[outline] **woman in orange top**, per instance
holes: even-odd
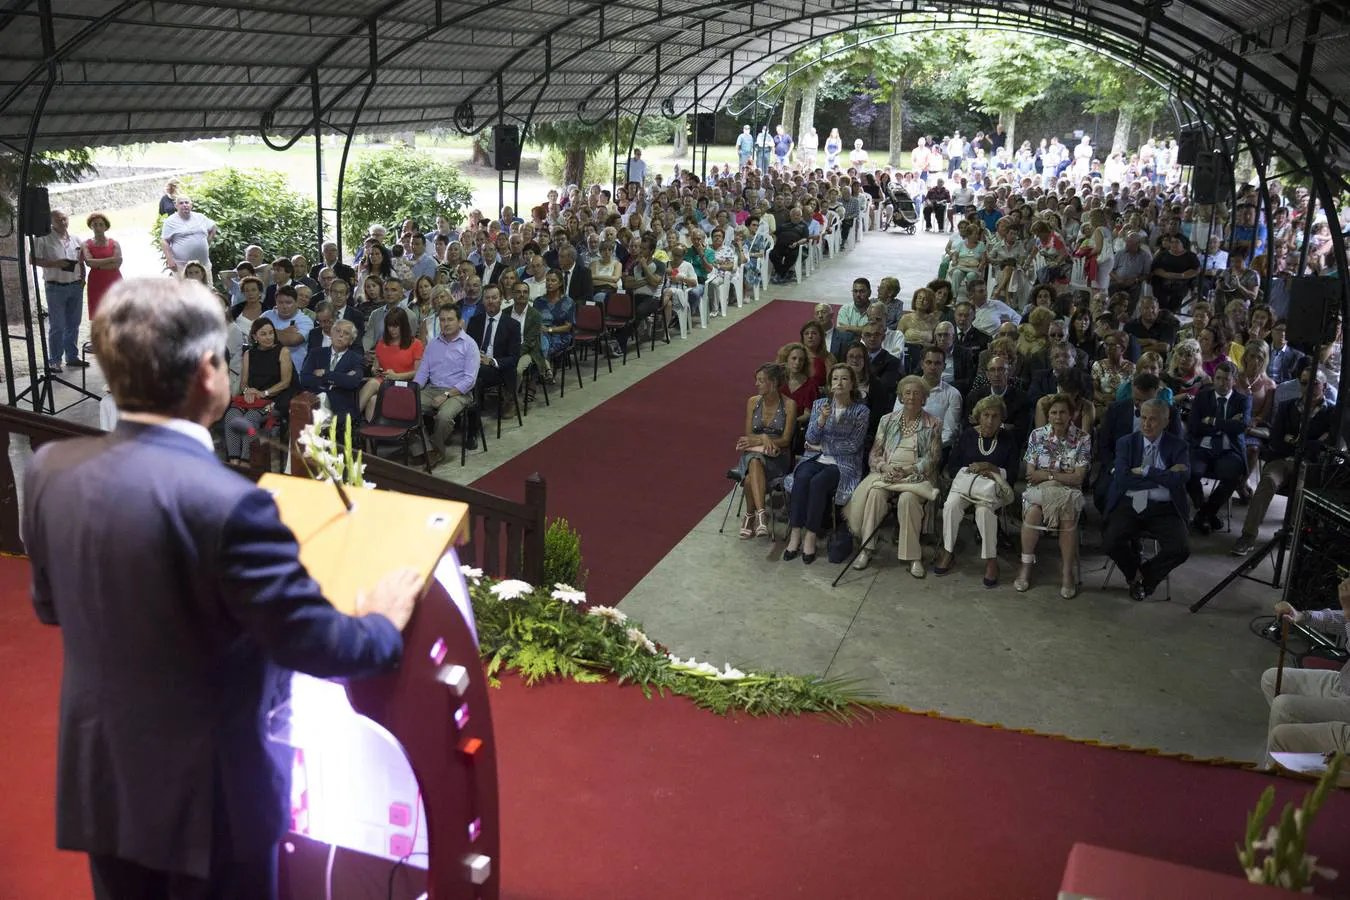
[[[376,345],[372,376],[364,383],[359,396],[359,401],[367,421],[373,420],[380,385],[387,379],[395,381],[411,381],[420,365],[424,350],[423,342],[415,337],[406,310],[399,306],[392,308],[385,317],[383,335]]]

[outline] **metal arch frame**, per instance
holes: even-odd
[[[17,83],[0,103],[0,109],[5,109],[40,78],[46,75],[38,99],[30,113],[28,129],[23,146],[16,205],[16,223],[26,221],[28,211],[26,198],[40,123],[52,91],[58,82],[58,67],[65,56],[79,47],[112,22],[118,14],[141,4],[142,0],[127,0],[70,38],[61,46],[56,46],[50,0],[37,0],[44,61]],[[39,383],[34,337],[33,308],[30,293],[29,263],[23,234],[16,234],[16,259],[24,330],[23,339],[28,358],[29,386],[25,392],[30,392],[34,411],[43,412],[46,406],[55,414],[55,402],[50,383]],[[8,306],[0,312],[4,316],[3,357],[8,403],[14,406],[21,395],[16,394]]]

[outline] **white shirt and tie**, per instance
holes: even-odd
[[[1168,489],[1158,485],[1145,489],[1140,489],[1127,492],[1127,496],[1131,499],[1134,512],[1142,514],[1146,510],[1149,502],[1167,502],[1172,499]],[[1160,448],[1158,444],[1161,439],[1161,434],[1158,439],[1150,440],[1145,436],[1141,436],[1143,447],[1142,460],[1140,468],[1145,476],[1152,470],[1160,468],[1159,461]]]
[[[1221,434],[1205,436],[1199,445],[1208,450],[1221,451],[1227,448],[1228,444],[1227,435]],[[1229,400],[1232,396],[1231,390],[1228,394],[1221,396],[1215,394],[1216,408],[1215,424],[1226,420],[1229,414],[1228,409]]]
[[[482,352],[489,360],[495,368],[496,362],[494,358],[494,345],[496,332],[501,316],[500,310],[496,315],[488,315],[485,325]]]

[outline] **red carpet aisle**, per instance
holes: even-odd
[[[1071,843],[1078,839],[1232,873],[1235,843],[1266,778],[1250,773],[1160,759],[898,713],[849,728],[822,719],[736,720],[717,718],[678,698],[646,700],[637,689],[567,684],[530,688],[510,678],[493,699],[500,754],[505,896],[509,900],[747,900],[798,896],[834,900],[1053,897]],[[35,622],[28,605],[26,563],[0,558],[0,679],[8,721],[0,733],[5,806],[0,819],[0,900],[89,900],[84,858],[53,850],[54,743],[60,664],[58,633]],[[1350,872],[1350,794],[1341,791],[1323,812],[1311,850],[1334,868]],[[1303,785],[1281,781],[1281,802],[1303,794]],[[1350,885],[1343,882],[1324,896],[1350,898]]]
[[[524,479],[537,470],[548,480],[548,516],[566,518],[581,534],[583,560],[591,575],[585,589],[599,603],[615,605],[729,492],[730,484],[722,475],[736,462],[735,442],[743,426],[745,400],[753,393],[754,368],[773,359],[778,349],[795,337],[812,312],[809,304],[776,300],[705,343],[653,373],[475,482],[474,487],[518,500]],[[587,366],[585,390],[592,386]]]

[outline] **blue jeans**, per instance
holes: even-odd
[[[63,355],[68,362],[77,362],[79,358],[78,338],[81,320],[84,288],[83,281],[69,284],[58,284],[49,282],[45,284],[49,319],[49,336],[48,359],[53,364],[60,364]]]
[[[837,466],[822,464],[816,459],[809,459],[799,464],[795,469],[789,505],[789,523],[791,527],[806,527],[820,535],[826,532],[825,512],[835,493],[840,479],[840,472]]]

